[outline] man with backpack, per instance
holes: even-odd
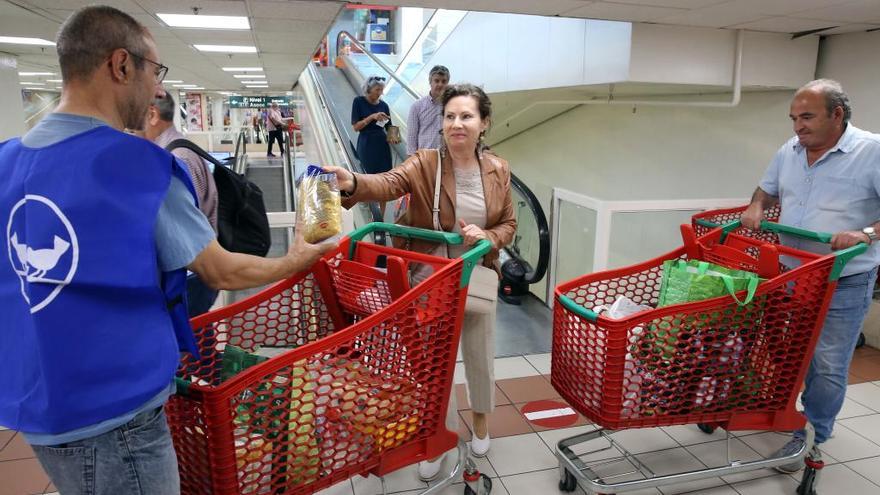
[[[216,235],[218,224],[218,198],[217,187],[208,164],[192,151],[183,147],[173,149],[171,153],[185,163],[195,190],[199,210],[205,215]],[[155,98],[148,111],[144,127],[144,137],[164,149],[170,142],[186,138],[174,125],[175,102],[170,93],[165,92],[163,96]],[[187,301],[188,315],[192,318],[208,311],[216,299],[218,292],[205,284],[195,274],[190,273],[187,278]]]

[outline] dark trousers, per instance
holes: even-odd
[[[218,291],[212,289],[205,284],[194,274],[190,274],[187,278],[187,299],[188,317],[193,318],[207,312],[213,305],[218,295]]]
[[[283,137],[282,135],[283,131],[278,129],[268,132],[268,147],[267,154],[272,154],[273,144],[277,138],[278,145],[280,150],[280,153],[284,153]]]

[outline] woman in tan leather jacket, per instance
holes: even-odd
[[[443,231],[462,233],[465,242],[462,247],[450,246],[448,256],[457,256],[480,239],[489,239],[494,249],[484,258],[483,265],[494,269],[499,249],[512,241],[516,228],[516,221],[511,199],[510,172],[507,161],[484,151],[483,137],[490,126],[491,103],[481,88],[469,84],[449,85],[443,95],[443,137],[441,150],[419,150],[395,169],[381,174],[369,175],[354,174],[338,167],[324,167],[336,174],[343,197],[343,206],[348,208],[361,201],[390,201],[410,193],[410,200],[402,224],[434,230],[433,210],[438,161],[440,166],[439,224]],[[494,342],[495,308],[493,302],[491,308],[478,310],[467,304],[462,332],[462,354],[465,367],[474,424],[471,450],[474,455],[484,456],[490,447],[487,415],[494,409]],[[442,458],[420,463],[419,476],[426,481],[438,476]],[[436,252],[437,245],[426,241],[412,240],[409,249],[420,252]],[[457,416],[452,406],[446,425],[454,432],[457,428]]]

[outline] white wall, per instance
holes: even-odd
[[[632,28],[632,50],[629,77],[631,81],[659,83],[680,83],[729,86],[733,77],[736,31],[723,29],[694,28],[636,23]],[[744,32],[742,82],[744,86],[781,87],[796,88],[814,76],[819,36],[807,36],[793,40],[786,34],[748,32]]]
[[[19,83],[19,77],[17,73],[17,62],[15,58],[4,54],[0,54],[0,106],[3,110],[0,120],[0,142],[24,134],[25,129],[24,122],[25,117],[22,99],[21,85]]]
[[[512,170],[531,186],[545,207],[549,206],[550,191],[556,186],[605,200],[737,197],[750,195],[776,150],[793,134],[787,114],[792,91],[783,91],[744,93],[741,105],[735,108],[640,107],[593,105],[582,106],[493,147],[511,163]]]
[[[880,32],[837,35],[826,38],[821,44],[817,75],[838,80],[850,97],[853,113],[852,121],[856,126],[880,134],[880,96],[877,91],[880,87],[880,39]]]
[[[581,106],[492,148],[510,162],[512,170],[532,189],[549,217],[552,188],[559,187],[604,200],[746,198],[751,195],[774,153],[793,134],[787,114],[792,91],[745,93],[738,108],[724,109],[673,107],[636,107],[597,105]],[[676,225],[687,221],[687,215],[662,215],[665,237],[655,233],[658,215],[629,218],[613,228],[611,263],[617,265],[658,255],[681,243]],[[560,239],[560,280],[591,271],[591,246],[595,224],[588,211],[569,208]],[[532,292],[542,298],[544,287],[543,283],[531,287]],[[622,248],[621,243],[638,244]]]

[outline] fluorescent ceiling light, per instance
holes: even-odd
[[[241,81],[241,83],[246,85],[251,84],[255,84],[259,85],[264,84],[268,84],[268,82],[264,80],[254,80],[252,81]]]
[[[187,90],[203,90],[206,88],[202,87],[194,87],[190,88],[187,88]]]
[[[45,83],[39,82],[20,82],[21,85],[32,86],[45,86]]]
[[[198,86],[195,84],[173,84],[173,87],[180,88],[194,88]]]
[[[30,45],[55,46],[55,43],[50,41],[38,38],[18,37],[0,36],[0,43],[17,44]]]
[[[52,72],[51,72],[19,72],[18,75],[21,76],[52,76],[56,74]]]
[[[26,87],[22,89],[31,90],[45,91],[49,90],[47,88],[39,87]]]
[[[255,46],[225,45],[209,45],[197,44],[193,46],[198,50],[205,52],[239,53],[256,53],[257,51]]]
[[[256,89],[264,89],[268,88],[268,85],[248,85],[247,88]]]
[[[167,79],[162,82],[164,83],[172,84],[177,83],[183,83],[183,81],[181,80],[167,80]]]
[[[64,81],[60,79],[48,79],[45,81],[50,82],[57,83],[61,83]]]
[[[170,27],[191,28],[225,29],[236,30],[244,30],[251,29],[247,17],[235,16],[190,15],[178,14],[166,14],[158,13],[157,16]]]
[[[264,68],[260,67],[223,67],[222,70],[228,72],[262,72]]]
[[[233,77],[241,79],[254,78],[265,78],[266,76],[262,74],[237,74],[233,75]]]

